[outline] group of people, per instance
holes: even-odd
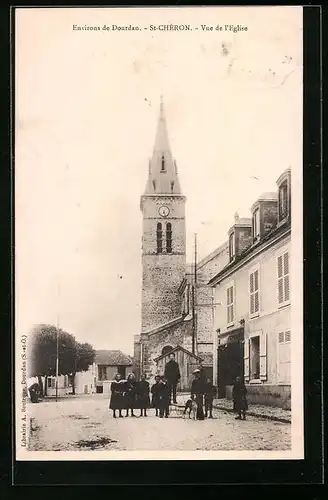
[[[147,417],[147,409],[154,408],[157,416],[161,418],[168,418],[170,405],[173,397],[173,403],[177,405],[176,396],[176,390],[177,384],[180,379],[180,374],[179,367],[172,356],[165,368],[164,376],[158,375],[155,376],[155,382],[151,387],[144,373],[138,382],[134,374],[130,373],[125,381],[118,372],[114,380],[111,385],[111,394],[109,407],[113,412],[113,417],[123,417],[122,410],[126,411],[126,416],[136,417],[134,411],[140,409],[140,417]],[[195,401],[197,405],[197,420],[203,420],[206,418],[213,418],[213,401],[216,395],[217,390],[210,378],[205,377],[205,372],[202,366],[201,366],[193,372],[194,378],[191,387],[191,399]],[[247,399],[247,389],[238,376],[232,392],[233,400],[233,408],[237,415],[236,419],[246,419],[246,412],[248,408]]]
[[[165,378],[158,375],[155,378],[155,382],[151,388],[145,374],[142,375],[140,381],[137,381],[135,375],[131,372],[125,381],[118,372],[114,380],[111,385],[111,394],[109,407],[113,412],[113,417],[123,417],[122,411],[125,410],[126,412],[125,416],[135,417],[135,410],[140,410],[140,417],[147,417],[147,410],[151,407],[155,408],[156,412],[156,416],[167,418],[169,414],[170,396],[170,391],[168,382]],[[152,397],[150,399],[150,393]]]
[[[180,379],[180,372],[178,363],[174,360],[174,353],[172,353],[169,360],[166,364],[163,376],[159,375],[155,375],[155,382],[151,387],[144,373],[138,382],[134,374],[130,373],[125,381],[120,374],[116,374],[115,379],[111,385],[111,394],[109,407],[113,412],[113,417],[123,417],[122,411],[125,410],[127,418],[130,415],[135,418],[135,410],[140,410],[140,417],[147,417],[147,409],[154,408],[157,416],[161,418],[168,418],[171,403],[176,404],[177,385]],[[204,368],[200,365],[193,373],[194,377],[191,387],[191,399],[195,401],[197,405],[197,420],[203,420],[206,418],[213,418],[213,401],[217,392],[217,388],[213,384],[210,378],[206,377]],[[236,419],[241,419],[245,420],[247,407],[246,388],[239,377],[237,377],[236,382],[233,388],[233,396],[234,410],[237,414]]]

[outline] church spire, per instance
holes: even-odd
[[[163,97],[161,94],[160,103],[160,110],[155,140],[152,157],[150,161],[149,175],[147,184],[145,194],[181,194],[181,190],[177,173],[177,169],[175,161],[172,156],[168,135],[166,121]]]

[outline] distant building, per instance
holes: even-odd
[[[92,394],[96,392],[96,386],[95,365],[90,365],[88,370],[83,372],[76,372],[74,383],[75,389],[75,394]],[[58,378],[58,388],[57,392],[58,396],[62,396],[72,394],[73,388],[73,383],[71,375],[60,375]],[[43,378],[42,376],[43,384],[45,384],[44,391],[47,396],[56,396],[56,376],[48,376]],[[28,378],[27,384],[29,388],[34,383],[38,383],[37,377]]]
[[[218,384],[220,397],[231,397],[232,386],[237,375],[243,377],[246,384],[250,401],[255,403],[270,404],[290,409],[291,387],[291,306],[290,302],[291,284],[290,276],[291,260],[291,172],[289,168],[277,179],[277,192],[263,194],[251,207],[252,219],[241,219],[237,216],[233,225],[228,232],[229,242],[229,263],[208,282],[209,286],[215,287],[215,303],[222,304],[215,307],[215,341],[218,345],[214,351],[216,356],[214,362],[217,366],[217,378],[214,382]]]
[[[97,350],[95,359],[96,389],[96,393],[104,393],[108,394],[110,391],[110,385],[114,378],[116,373],[120,373],[123,379],[125,379],[129,373],[133,371],[133,362],[131,358],[123,353],[119,350]]]

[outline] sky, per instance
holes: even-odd
[[[141,269],[141,226],[140,197],[146,186],[149,159],[154,144],[161,94],[163,98],[172,153],[176,160],[182,191],[186,197],[187,261],[193,259],[193,237],[197,233],[199,259],[204,257],[225,241],[236,211],[243,217],[250,217],[250,207],[263,192],[276,190],[276,180],[287,167],[292,169],[294,193],[302,185],[302,9],[298,7],[203,8],[95,9],[17,9],[16,14],[16,89],[15,198],[16,250],[15,254],[16,318],[16,335],[27,333],[38,323],[57,323],[80,341],[92,343],[96,349],[120,349],[130,355],[133,351],[133,337],[140,329]],[[101,26],[105,25],[139,25],[142,31],[73,30],[73,25]],[[191,24],[191,31],[152,31],[144,26],[170,24]],[[211,26],[230,24],[248,27],[248,31],[203,31],[200,24]]]

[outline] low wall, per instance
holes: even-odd
[[[287,386],[279,385],[247,385],[247,399],[249,403],[254,404],[273,406],[278,407],[289,410],[291,409],[291,387],[286,385]],[[233,386],[226,386],[226,398],[230,401],[232,398],[232,390]]]

